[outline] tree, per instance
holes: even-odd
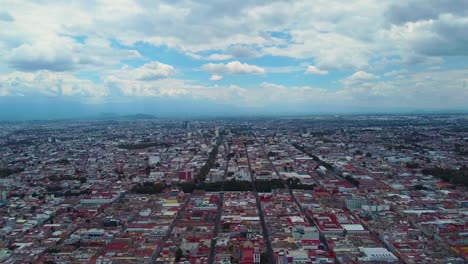
[[[24,171],[24,169],[22,168],[17,168],[13,169],[7,168],[0,168],[0,178],[2,178],[10,176],[10,175]]]
[[[360,150],[358,150],[354,152],[354,155],[360,155],[358,156],[363,155],[363,152]]]
[[[286,182],[288,186],[290,186],[291,187],[293,180],[292,178],[287,178]]]
[[[263,264],[268,264],[268,257],[266,252],[262,252],[260,255],[260,263]]]
[[[455,185],[463,185],[468,187],[468,167],[464,166],[457,170],[453,169],[448,169],[437,167],[422,170],[422,173],[426,175],[432,175],[446,182],[449,182]]]
[[[61,252],[60,251],[60,250],[56,248],[49,248],[47,251],[47,253],[53,254]]]
[[[414,187],[415,190],[427,190],[427,188],[420,184],[416,185]]]
[[[416,162],[406,162],[406,164],[405,164],[407,168],[412,169],[416,169],[420,167],[418,163]]]
[[[175,253],[175,262],[179,262],[180,260],[183,256],[183,252],[181,248],[178,248]]]
[[[162,192],[166,187],[164,184],[160,183],[155,184],[151,182],[146,182],[142,185],[143,184],[138,184],[132,187],[132,189],[130,190],[132,193],[143,194],[156,194]]]
[[[189,182],[184,182],[182,183],[178,183],[177,186],[181,188],[184,193],[192,193],[197,187],[195,183]]]
[[[294,188],[295,188],[300,184],[300,180],[298,178],[294,178],[293,182],[291,187]]]

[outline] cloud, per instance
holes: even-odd
[[[13,96],[36,96],[40,95],[53,96],[67,96],[80,98],[81,97],[101,97],[109,95],[106,87],[92,82],[88,80],[79,79],[68,73],[46,71],[42,70],[35,72],[14,72],[0,77],[0,87],[4,87],[0,91],[4,96],[8,95]]]
[[[321,70],[314,66],[308,66],[307,70],[306,68],[305,74],[309,74],[324,75],[328,74],[328,71],[324,70]]]
[[[202,66],[202,69],[212,74],[217,75],[235,74],[239,75],[258,74],[264,74],[266,71],[262,68],[254,65],[250,65],[246,63],[242,63],[238,61],[233,61],[226,64],[221,63],[217,64],[213,63],[209,63]]]
[[[212,75],[210,78],[211,81],[218,81],[223,79],[223,76],[217,75]]]
[[[468,52],[468,9],[466,1],[409,0],[404,2],[395,0],[384,1],[372,0],[342,1],[338,0],[256,1],[161,1],[157,4],[147,1],[118,0],[113,2],[103,1],[92,2],[28,1],[17,0],[10,3],[0,11],[0,59],[0,94],[28,94],[33,91],[43,94],[71,94],[93,96],[93,89],[110,97],[123,96],[183,96],[241,104],[247,102],[252,105],[265,98],[265,105],[287,98],[291,103],[314,98],[322,100],[344,100],[344,104],[370,104],[374,99],[394,101],[395,105],[411,105],[420,97],[432,102],[431,95],[443,94],[446,82],[450,94],[444,103],[448,105],[467,95],[459,84],[462,72],[455,73],[447,68],[462,67]],[[200,67],[211,74],[211,80],[234,74],[265,74],[265,80],[277,73],[285,74],[284,86],[272,83],[256,84],[257,77],[239,81],[232,79],[233,84],[226,86],[203,86],[206,75],[198,70],[200,62],[178,60],[161,62],[149,62],[159,56],[157,48],[184,54],[198,60],[211,60]],[[333,70],[356,73],[340,81],[329,75],[331,87],[336,81],[344,87],[335,92],[328,92],[316,87],[295,85],[298,76],[304,71],[305,65],[297,65],[305,61],[314,62],[305,73],[320,74]],[[174,77],[178,72],[192,76],[192,80],[179,80]],[[129,59],[134,63],[148,63],[138,68],[124,67]],[[438,72],[418,73],[424,68],[433,68],[440,67]],[[150,56],[144,58],[137,50],[143,46]],[[61,86],[60,82],[69,84],[68,88]],[[409,72],[400,72],[401,68],[407,68]],[[242,59],[260,58],[246,62]],[[388,71],[400,71],[385,75]]]
[[[412,63],[406,56],[466,55],[466,14],[467,7],[464,1],[411,0],[403,4],[398,1],[358,1],[320,0],[316,2],[305,0],[291,1],[248,1],[244,3],[232,3],[224,1],[162,1],[158,6],[146,1],[137,2],[122,0],[117,4],[101,1],[91,4],[83,1],[70,4],[55,2],[37,4],[29,1],[16,1],[8,6],[8,14],[15,14],[14,22],[0,32],[0,42],[9,42],[5,46],[9,51],[23,44],[33,45],[42,35],[47,37],[66,35],[108,39],[129,46],[139,43],[168,47],[193,57],[212,60],[242,59],[273,55],[299,59],[313,59],[316,67],[325,70],[335,69],[344,70],[368,70],[372,68],[372,63],[383,56],[402,58],[402,62]],[[415,23],[433,21],[432,25],[419,25]],[[414,28],[413,33],[404,31],[406,27]]]
[[[174,74],[175,70],[173,66],[166,64],[158,62],[150,62],[134,70],[133,70],[132,74],[134,75],[136,79],[144,81],[149,81],[158,79],[162,78],[166,78]]]
[[[368,73],[363,71],[359,71],[357,72],[356,72],[347,79],[350,80],[364,80],[375,79],[376,77],[376,76],[370,73]]]
[[[468,56],[468,36],[464,32],[468,32],[468,16],[458,16],[451,14],[440,14],[436,19],[426,20],[421,20],[410,22],[400,25],[392,25],[388,30],[382,31],[382,43],[385,39],[388,45],[393,45],[404,60],[411,62],[429,61],[438,56]]]
[[[400,74],[392,76],[389,80],[379,81],[374,78],[365,78],[358,82],[349,84],[342,92],[353,98],[356,103],[376,109],[392,109],[396,110],[400,109],[429,109],[433,110],[450,109],[467,109],[465,99],[468,95],[468,88],[464,84],[468,79],[468,70],[438,70],[440,71],[415,72],[401,72]]]
[[[423,20],[433,20],[438,18],[440,14],[444,14],[467,15],[468,6],[468,2],[456,0],[446,0],[442,1],[434,0],[408,0],[404,2],[397,1],[391,4],[385,12],[385,16],[391,24],[401,24]]]
[[[307,86],[289,86],[268,82],[264,82],[255,87],[233,85],[221,86],[217,85],[207,86],[195,84],[193,80],[182,80],[169,77],[145,81],[139,79],[128,69],[122,69],[106,77],[102,84],[75,77],[67,72],[52,72],[48,71],[26,72],[16,72],[0,76],[0,96],[29,96],[70,97],[81,98],[88,102],[98,102],[127,99],[159,97],[160,98],[182,98],[188,102],[195,100],[204,100],[229,105],[241,105],[255,108],[259,111],[271,111],[280,107],[285,111],[312,112],[318,109],[322,111],[339,110],[354,109],[389,110],[394,111],[408,109],[466,109],[468,70],[440,70],[415,73],[411,72],[401,72],[397,75],[391,73],[383,80],[372,74],[365,72],[357,72],[350,76],[342,89],[330,90],[319,87]]]
[[[408,70],[394,70],[387,72],[383,75],[386,77],[399,77],[403,76],[409,72]]]
[[[132,68],[125,66],[117,70],[109,71],[108,75],[102,78],[104,83],[108,88],[112,96],[126,96],[130,95],[139,96],[159,96],[160,94],[158,84],[162,83],[166,84],[171,83],[179,83],[177,79],[169,78],[177,72],[174,67],[170,65],[155,61],[153,61],[136,68]],[[182,91],[174,86],[174,90],[167,89],[164,93],[171,94],[180,94]]]
[[[83,43],[79,43],[69,37],[52,37],[47,38],[40,38],[31,44],[25,43],[14,49],[8,54],[7,59],[8,64],[11,68],[28,72],[44,70],[59,72],[73,70],[79,67],[81,71],[91,67],[93,69],[116,64],[125,59],[134,59],[142,56],[135,50],[115,50],[108,41],[97,38],[89,38]]]
[[[356,72],[350,76],[347,77],[341,81],[345,86],[352,86],[362,84],[367,82],[378,78],[379,77],[373,74],[363,71],[359,71],[357,72]]]
[[[136,80],[114,79],[115,84],[128,96],[159,97],[180,97],[209,100],[230,105],[242,105],[264,109],[276,109],[280,105],[283,109],[307,111],[311,109],[311,102],[315,107],[324,109],[339,106],[343,109],[361,109],[360,107],[377,110],[382,109],[390,110],[407,109],[446,109],[452,107],[461,109],[466,108],[464,100],[468,95],[467,81],[468,70],[457,70],[453,71],[431,71],[418,73],[408,72],[401,72],[399,76],[391,76],[390,79],[382,80],[375,75],[365,72],[357,72],[350,76],[344,88],[331,91],[323,88],[310,86],[287,86],[263,81],[258,87],[243,87],[235,85],[221,86],[203,86],[194,84],[189,80],[181,80],[169,78],[156,80],[148,82]]]
[[[404,3],[396,1],[389,6],[385,11],[383,25],[376,38],[383,49],[387,52],[393,47],[394,53],[400,56],[404,64],[425,63],[440,64],[443,60],[441,56],[468,56],[468,37],[466,33],[468,30],[468,2],[453,0],[441,1],[429,0],[425,1],[419,0],[411,0]]]
[[[322,69],[362,69],[368,67],[368,61],[372,54],[372,49],[366,42],[346,36],[347,35],[332,33],[321,33],[315,30],[300,30],[302,31],[293,32],[292,35],[296,42],[284,47],[274,47],[265,48],[265,52],[278,56],[285,56],[299,59],[310,58],[314,58],[316,66]]]
[[[261,54],[254,49],[254,48],[246,46],[240,45],[233,45],[235,46],[231,46],[228,50],[229,54],[233,56],[232,57],[240,59],[251,58],[257,57]]]
[[[23,44],[17,48],[13,49],[8,60],[11,67],[22,71],[35,71],[39,70],[64,71],[73,69],[78,62],[77,58],[73,56],[73,52],[71,42],[57,37],[52,43],[43,42],[32,44]]]
[[[214,53],[216,54],[212,54],[206,57],[205,59],[210,60],[227,60],[232,58],[232,56],[227,54],[222,54]]]
[[[13,15],[12,17],[8,12],[2,11],[0,11],[0,21],[10,22],[14,21]]]
[[[355,17],[362,17],[372,22],[379,15],[373,3],[353,3],[345,4],[332,1],[330,7],[324,8],[319,4],[308,1],[295,1],[291,3],[282,0],[239,3],[187,1],[183,3],[178,1],[163,1],[157,6],[144,1],[136,3],[121,0],[118,9],[113,3],[99,2],[92,5],[84,2],[76,2],[71,5],[56,3],[39,5],[26,2],[19,2],[10,7],[12,11],[23,12],[27,9],[30,16],[20,16],[13,29],[9,33],[16,38],[32,42],[37,36],[67,34],[112,39],[129,46],[139,42],[176,49],[189,55],[199,56],[221,50],[227,54],[212,55],[211,60],[225,60],[230,56],[237,59],[250,58],[267,55],[291,56],[295,58],[321,58],[321,68],[342,67],[362,67],[367,65],[369,55],[365,51],[367,47],[359,47],[359,51],[354,47],[367,43],[347,34],[356,31],[362,31],[361,36],[369,36],[370,30],[365,27],[352,27],[352,31],[347,29]],[[350,49],[349,53],[340,53],[335,57],[336,50],[329,48],[338,43],[344,45],[347,37],[350,45],[343,49]],[[273,35],[268,32],[280,32],[284,37]],[[48,12],[47,19],[39,15]],[[35,30],[28,25],[37,25]],[[342,15],[345,10],[347,15]]]

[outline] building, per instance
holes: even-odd
[[[364,254],[364,257],[359,258],[360,261],[367,262],[383,262],[394,263],[398,261],[397,257],[392,253],[386,249],[384,248],[363,248],[361,246],[358,250]]]

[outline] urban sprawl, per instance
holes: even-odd
[[[140,116],[110,120],[81,120],[0,122],[0,263],[188,263],[192,264],[223,263],[464,263],[468,260],[468,167],[468,115],[380,115],[354,116],[350,115],[285,118],[170,120]]]

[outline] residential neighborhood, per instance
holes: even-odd
[[[380,116],[321,116],[306,118],[169,120],[163,119],[0,122],[0,263],[185,263],[190,264],[311,263],[466,263],[468,259],[468,167],[468,119],[466,115],[386,115]]]

